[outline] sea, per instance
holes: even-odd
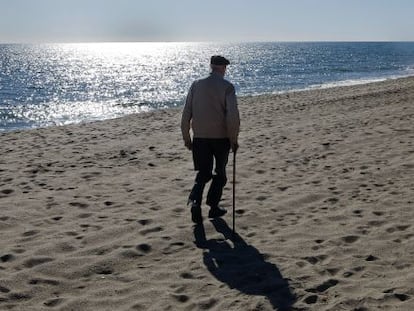
[[[234,83],[238,96],[281,93],[301,90],[367,83],[414,75],[414,42],[286,42],[208,43],[141,42],[137,43],[87,43],[65,44],[0,44],[0,132],[102,120],[159,109],[166,109],[183,105],[188,90],[193,80],[207,76],[209,72],[209,60],[212,55],[223,55],[231,61],[226,78]]]

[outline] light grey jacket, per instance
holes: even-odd
[[[237,139],[239,132],[240,120],[235,91],[233,84],[226,80],[219,74],[213,72],[206,78],[195,81],[192,85],[188,93],[182,115],[181,124],[182,135],[185,142],[191,142],[190,131],[191,126],[194,138],[229,138],[231,143],[237,143]]]

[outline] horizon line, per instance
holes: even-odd
[[[119,43],[183,43],[200,43],[223,44],[230,44],[253,43],[388,43],[410,43],[414,42],[414,40],[244,40],[246,41],[238,40],[231,41],[227,40],[190,40],[186,41],[174,40],[163,40],[157,41],[153,40],[131,41],[117,40],[87,41],[40,41],[18,41],[12,42],[0,41],[0,44],[4,45],[11,44],[9,45],[18,44],[99,44],[106,43],[110,44]]]

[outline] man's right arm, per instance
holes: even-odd
[[[190,89],[186,98],[181,120],[181,128],[183,140],[186,147],[191,150],[192,142],[191,144],[190,128],[190,124],[192,116],[192,104],[193,90],[194,82]]]

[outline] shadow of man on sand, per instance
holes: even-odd
[[[236,233],[234,234],[223,219],[218,218],[211,221],[218,232],[222,233],[225,239],[213,239],[207,240],[203,224],[199,224],[194,227],[194,234],[196,246],[204,250],[203,257],[204,263],[213,276],[230,287],[248,295],[255,295],[267,297],[274,309],[286,311],[291,310],[296,298],[291,292],[289,286],[288,281],[284,279],[279,270],[274,264],[267,262],[262,254],[255,248],[247,243]]]

